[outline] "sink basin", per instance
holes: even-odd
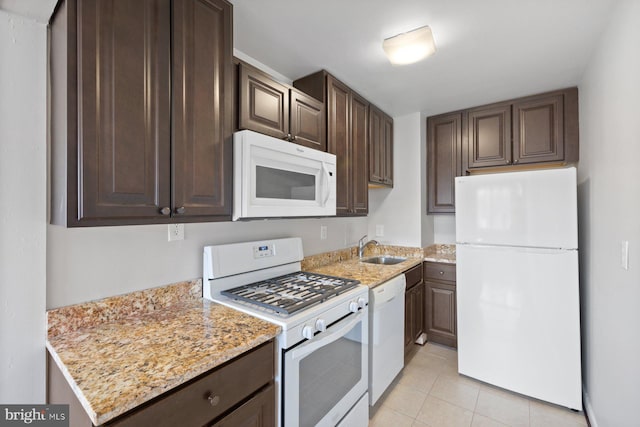
[[[377,256],[366,258],[361,259],[361,262],[375,264],[388,265],[392,265],[400,263],[406,260],[406,257],[394,256],[388,256],[384,255],[382,256]]]

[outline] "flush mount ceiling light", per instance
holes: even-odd
[[[436,48],[431,30],[429,26],[424,26],[411,31],[388,38],[383,41],[383,49],[391,64],[400,65],[415,63],[429,56],[435,52]]]

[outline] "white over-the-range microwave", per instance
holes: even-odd
[[[234,133],[234,189],[233,220],[257,218],[284,217],[307,217],[332,216],[336,214],[336,155],[305,147],[248,130],[244,130]]]

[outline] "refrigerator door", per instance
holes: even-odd
[[[581,371],[578,272],[578,251],[457,245],[457,305],[458,361],[460,373],[522,394],[577,410],[581,410]]]
[[[458,243],[485,244],[530,247],[539,247],[573,249],[578,247],[577,234],[577,189],[575,168],[556,169],[460,177],[456,178],[455,198],[456,210],[456,239]]]

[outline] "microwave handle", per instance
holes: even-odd
[[[357,323],[361,321],[365,311],[361,309],[349,322],[327,335],[323,336],[316,341],[312,340],[294,350],[293,351],[291,356],[293,360],[302,359],[319,348],[327,345],[341,338],[347,332],[354,327]]]
[[[324,173],[325,180],[324,193],[322,205],[323,207],[326,206],[328,200],[330,195],[330,175],[328,170],[326,167],[324,162],[321,163],[321,168]]]

